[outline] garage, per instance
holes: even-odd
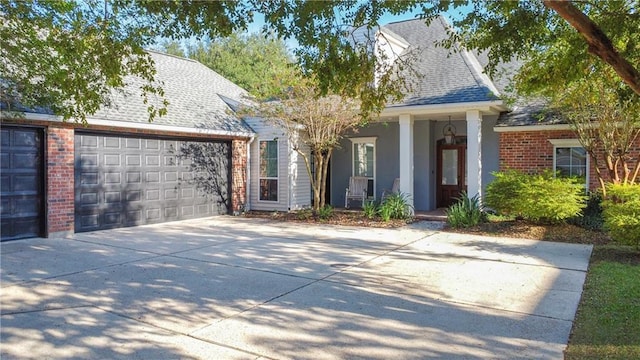
[[[230,208],[230,181],[231,147],[229,141],[207,141],[161,137],[75,132],[75,232],[81,232],[190,219],[228,213]]]
[[[2,241],[24,238],[42,236],[44,221],[44,188],[43,151],[43,131],[38,128],[4,126],[4,123],[1,130],[1,156],[0,160],[1,168],[1,187],[0,191],[1,209],[1,225],[0,232]]]

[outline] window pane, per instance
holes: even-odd
[[[278,177],[278,169],[277,146],[277,141],[260,141],[260,177]]]
[[[374,145],[372,144],[358,143],[354,145],[354,176],[373,177],[374,169]]]
[[[586,184],[587,172],[587,153],[585,149],[580,147],[566,147],[564,148],[556,148],[556,155],[555,162],[556,170],[559,174],[559,176],[566,177],[577,177],[582,179]]]
[[[278,201],[278,190],[277,192],[278,184],[278,180],[272,179],[260,179],[260,200],[271,201]]]
[[[458,149],[443,149],[442,152],[442,174],[441,185],[458,185]]]

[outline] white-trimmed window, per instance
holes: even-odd
[[[554,145],[554,173],[564,177],[576,177],[582,179],[582,180],[588,189],[589,179],[589,167],[588,154],[577,139],[554,139],[549,141]]]
[[[278,201],[278,140],[259,141],[260,166],[259,173],[259,199],[263,201]]]
[[[367,189],[367,196],[373,198],[375,197],[375,189],[376,169],[375,165],[376,161],[376,150],[375,152],[376,141],[376,137],[364,137],[360,138],[350,138],[352,145],[352,176],[360,176],[369,178]]]

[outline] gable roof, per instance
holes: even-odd
[[[415,60],[412,64],[412,69],[419,74],[418,79],[414,76],[409,79],[413,91],[407,93],[403,101],[399,103],[389,105],[388,107],[476,102],[499,100],[499,91],[487,76],[482,73],[483,68],[476,55],[466,50],[452,51],[441,46],[435,46],[435,42],[449,38],[446,31],[449,26],[444,18],[440,16],[432,20],[430,24],[426,25],[425,20],[419,19],[390,23],[382,27],[395,34],[411,45],[401,55],[411,53]]]
[[[249,136],[253,134],[253,130],[242,120],[233,113],[231,108],[228,104],[229,100],[242,103],[248,94],[245,90],[204,65],[194,60],[179,57],[152,51],[148,51],[156,66],[155,81],[164,89],[165,97],[169,103],[166,115],[157,117],[153,120],[153,124],[158,125],[244,134]],[[94,119],[139,123],[148,123],[149,115],[147,111],[147,104],[143,103],[140,86],[144,84],[142,79],[134,77],[127,77],[124,91],[113,91],[110,104],[102,107],[89,118]],[[148,104],[158,107],[162,106],[162,97],[151,97]]]
[[[112,90],[109,96],[109,103],[102,106],[95,114],[87,116],[88,123],[137,128],[150,126],[157,130],[169,127],[171,131],[190,132],[203,132],[222,135],[246,137],[252,136],[255,131],[233,112],[238,104],[247,102],[248,92],[198,61],[153,51],[148,51],[154,62],[156,71],[154,86],[160,86],[164,92],[164,98],[169,102],[166,115],[156,116],[150,124],[147,106],[162,107],[163,97],[150,95],[148,105],[144,103],[140,87],[147,84],[142,78],[128,75],[124,80],[125,88]],[[26,108],[17,104],[12,104],[13,109],[27,114],[54,115],[48,108],[40,107]],[[7,110],[7,107],[0,104],[0,110]]]

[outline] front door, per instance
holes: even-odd
[[[437,194],[437,207],[448,207],[455,203],[461,192],[466,190],[467,183],[466,160],[466,153],[467,147],[466,142],[466,138],[456,138],[455,144],[446,144],[443,139],[438,141],[437,150],[437,184],[436,188]]]

